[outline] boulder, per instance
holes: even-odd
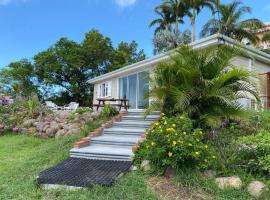
[[[203,172],[202,175],[206,178],[212,179],[216,177],[217,173],[216,171],[212,170],[207,170]]]
[[[66,134],[67,136],[72,135],[79,135],[80,133],[80,129],[72,129],[68,131],[67,132]]]
[[[254,197],[259,198],[260,196],[263,192],[266,187],[267,186],[263,183],[259,181],[254,181],[249,184],[247,189],[250,195]]]
[[[147,171],[151,170],[151,168],[150,161],[148,160],[144,160],[141,164],[141,169],[146,172]]]
[[[168,167],[165,172],[164,176],[167,178],[171,178],[175,177],[176,173],[176,170],[174,168],[170,167]]]
[[[241,188],[242,184],[242,182],[240,178],[236,176],[231,176],[233,177],[224,177],[216,178],[215,181],[220,189],[224,189],[228,187],[234,188],[237,189]]]
[[[61,129],[60,131],[59,129],[55,135],[56,138],[58,138],[66,135],[67,131],[65,129]]]
[[[27,133],[31,134],[35,134],[37,131],[38,130],[34,127],[31,127],[27,129]]]
[[[34,119],[29,119],[25,121],[24,121],[22,125],[24,126],[22,127],[29,127],[33,126],[33,123],[37,121]]]
[[[40,132],[46,132],[47,129],[51,127],[50,126],[48,122],[47,124],[44,125],[42,131]]]

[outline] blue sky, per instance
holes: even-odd
[[[140,48],[144,49],[148,57],[152,57],[152,43],[153,29],[148,29],[147,25],[155,16],[153,9],[156,5],[160,4],[161,0],[0,0],[0,68],[6,65],[12,61],[20,60],[22,58],[31,58],[38,52],[46,49],[57,41],[61,37],[65,37],[80,42],[84,36],[84,33],[94,28],[98,29],[103,34],[111,38],[114,45],[122,41],[129,41],[134,40],[138,42]],[[243,0],[245,3],[253,8],[253,14],[247,17],[256,17],[264,21],[270,21],[270,0]],[[210,12],[206,10],[199,15],[197,22],[197,36],[201,27],[210,17]],[[184,29],[189,27],[189,21],[186,19],[186,25],[182,25],[180,29]],[[230,2],[230,0],[223,0],[223,2]]]

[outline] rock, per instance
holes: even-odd
[[[34,119],[29,119],[25,121],[24,121],[22,125],[24,126],[22,127],[31,127],[32,126],[35,121],[36,123],[36,120]]]
[[[241,188],[242,184],[242,182],[240,178],[236,176],[231,176],[233,177],[226,177],[216,178],[215,181],[220,189],[226,189],[224,188],[229,187],[237,189]]]
[[[257,198],[260,197],[260,196],[263,192],[266,186],[265,184],[259,181],[254,181],[249,184],[247,189],[250,195]]]
[[[176,170],[174,168],[170,167],[168,167],[165,172],[164,176],[167,178],[171,178],[175,177],[176,173]]]
[[[46,126],[45,124],[41,132],[46,132],[47,129],[51,127],[50,126],[47,122]]]
[[[58,138],[66,135],[67,131],[65,129],[61,129],[60,131],[59,129],[55,135],[56,138]]]
[[[137,166],[135,166],[133,165],[130,170],[133,171],[134,171],[138,170]]]
[[[53,125],[51,126],[50,127],[46,129],[46,135],[51,137],[55,135],[58,131],[59,130],[59,126]]]
[[[19,131],[19,133],[26,134],[28,130],[27,128],[20,128]]]
[[[67,131],[66,135],[76,135],[80,134],[80,129],[72,129],[68,131]]]
[[[92,118],[95,119],[99,117],[100,116],[100,112],[96,111],[97,112],[92,112],[91,115]]]
[[[15,133],[19,132],[19,128],[15,127],[16,128],[12,128],[12,132],[17,132]]]
[[[0,124],[0,129],[4,129],[6,127],[2,124]]]
[[[27,133],[31,134],[35,134],[37,131],[38,130],[34,127],[29,128],[27,129]]]
[[[44,128],[44,127],[49,125],[49,123],[47,122],[38,122],[40,123],[36,124],[36,127],[39,132],[42,132]],[[47,128],[48,128],[49,127],[47,127]]]
[[[141,168],[143,171],[147,171],[151,170],[151,168],[150,161],[148,160],[144,160],[141,164]]]
[[[216,177],[217,173],[216,171],[212,170],[207,170],[203,172],[202,175],[206,178],[207,178],[211,179]]]

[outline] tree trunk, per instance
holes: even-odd
[[[191,22],[192,30],[192,42],[195,42],[196,38],[195,33],[195,17],[194,16],[190,18]]]
[[[178,15],[176,15],[176,17],[175,21],[176,19],[175,24],[175,34],[178,35],[179,35],[179,31],[178,22]]]

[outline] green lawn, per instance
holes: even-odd
[[[122,178],[112,187],[97,187],[77,191],[69,192],[65,190],[51,191],[44,191],[38,187],[35,181],[37,175],[43,170],[60,162],[68,157],[68,152],[74,141],[78,140],[78,137],[73,137],[57,139],[43,139],[20,135],[6,135],[0,137],[0,200],[7,200],[12,199],[21,200],[40,199],[44,200],[69,199],[71,200],[76,199],[81,200],[85,199],[102,200],[112,200],[116,199],[131,200],[148,199],[146,200],[158,199],[155,195],[148,190],[145,183],[143,175],[138,172],[136,173],[129,173]]]

